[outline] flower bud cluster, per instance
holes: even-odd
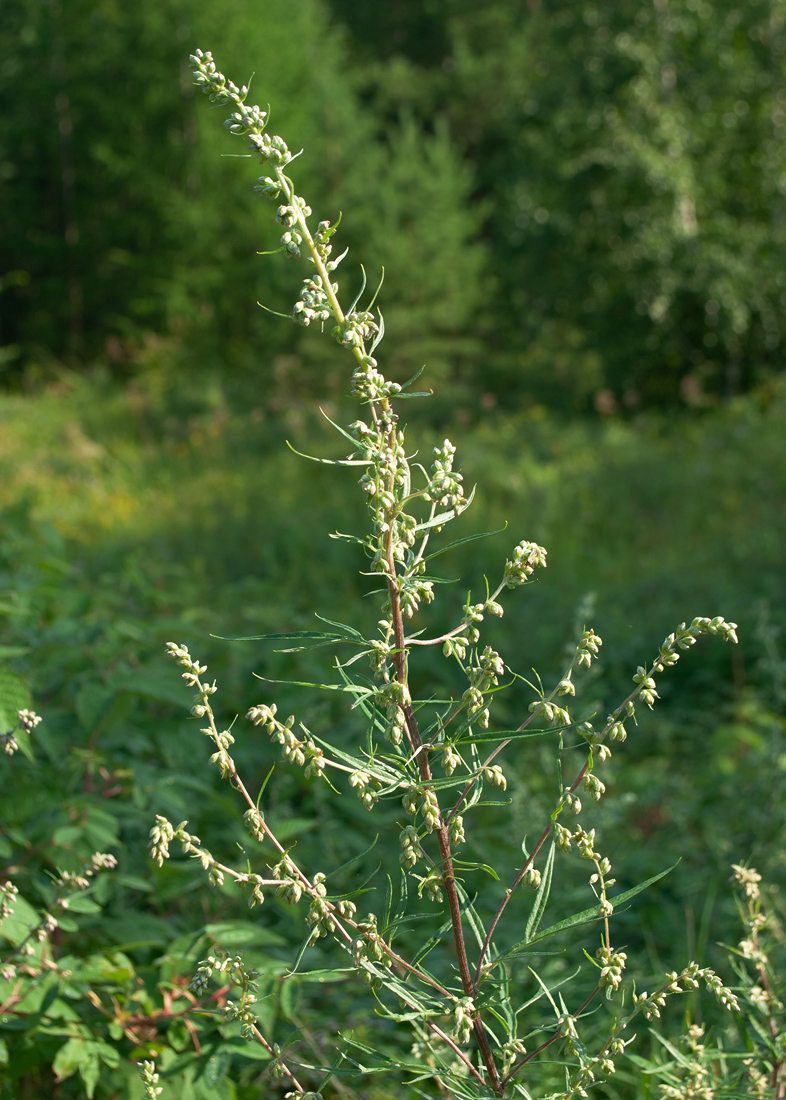
[[[762,880],[761,875],[757,872],[755,868],[746,868],[740,865],[732,865],[735,880],[739,885],[743,887],[745,895],[750,901],[760,901],[761,895],[759,884]]]
[[[498,677],[504,673],[504,663],[497,652],[488,645],[481,656],[475,658],[476,663],[467,668],[467,674],[470,681],[470,686],[465,692],[462,698],[462,704],[467,706],[467,712],[470,719],[477,718],[482,728],[488,728],[490,713],[485,697],[483,693],[492,687],[498,685]]]
[[[638,666],[637,670],[633,677],[633,681],[640,685],[639,696],[642,702],[652,708],[656,699],[659,698],[656,688],[655,680],[651,677],[643,666]]]
[[[260,841],[264,840],[265,834],[262,815],[257,808],[250,808],[244,813],[243,818],[244,824],[251,838]]]
[[[453,1037],[461,1044],[467,1044],[470,1040],[473,1026],[477,1011],[473,998],[465,997],[457,1000],[454,1010],[454,1022]]]
[[[659,1091],[663,1100],[681,1100],[685,1097],[697,1100],[714,1100],[716,1093],[713,1070],[705,1058],[706,1046],[700,1041],[704,1034],[703,1026],[691,1025],[684,1039],[689,1057],[679,1057],[684,1070],[679,1086],[664,1084],[659,1085]]]
[[[451,844],[457,845],[465,843],[466,839],[464,828],[464,819],[462,815],[456,814],[450,819],[449,830],[449,837]]]
[[[400,599],[401,609],[406,618],[411,618],[418,609],[421,603],[431,603],[434,599],[433,582],[425,581],[412,576],[403,576],[400,581]]]
[[[621,982],[627,959],[627,955],[621,951],[617,951],[604,945],[597,950],[596,957],[601,964],[601,973],[598,983],[601,987],[605,987],[607,997],[611,997],[612,993],[618,989]]]
[[[253,908],[258,904],[263,904],[265,899],[264,893],[262,888],[265,882],[261,876],[251,873],[241,873],[234,876],[235,883],[243,890],[250,886],[251,892],[248,902],[248,907]]]
[[[377,361],[369,355],[363,355],[360,364],[354,370],[351,381],[351,392],[352,396],[364,403],[369,403],[382,401],[400,392],[401,388],[399,384],[387,381],[377,369]],[[342,343],[343,333],[340,329],[333,332]]]
[[[700,616],[695,618],[689,627],[684,623],[680,624],[676,631],[668,636],[661,645],[659,653],[653,667],[655,672],[661,672],[664,668],[676,664],[680,655],[676,649],[686,650],[694,644],[699,636],[706,634],[718,636],[727,641],[737,642],[737,624],[726,622],[723,617],[717,616],[712,619]]]
[[[340,345],[350,349],[363,350],[365,342],[371,339],[379,330],[378,324],[374,321],[373,314],[368,311],[353,311],[346,315],[343,320],[339,320],[331,333]]]
[[[173,839],[177,839],[181,844],[184,853],[197,860],[206,872],[212,885],[221,885],[224,880],[223,872],[210,852],[201,846],[200,838],[194,834],[188,833],[185,827],[189,822],[183,821],[175,829],[168,820],[160,815],[156,815],[156,824],[150,831],[150,841],[148,847],[152,858],[162,867],[164,859],[169,858],[169,845]]]
[[[390,662],[391,646],[388,641],[379,639],[371,639],[369,643],[370,647],[369,660],[375,679],[380,679],[384,677]]]
[[[0,734],[0,745],[6,755],[11,756],[18,750],[19,746],[13,730],[1,733]]]
[[[485,610],[490,609],[487,604],[471,604],[467,602],[461,624],[461,629],[454,635],[446,640],[443,646],[443,652],[446,657],[453,655],[461,660],[465,658],[467,645],[474,645],[480,639],[480,632],[474,624],[483,621]],[[494,603],[495,608],[500,606]]]
[[[389,969],[393,962],[385,948],[385,941],[378,931],[375,914],[369,914],[367,918],[357,924],[358,937],[352,943],[352,952],[356,965],[359,969],[363,979],[373,990],[380,989],[382,982],[378,967]]]
[[[568,787],[564,787],[562,794],[558,798],[558,810],[566,807],[572,810],[575,815],[580,814],[582,806],[580,798]]]
[[[20,728],[29,734],[39,725],[42,720],[36,713],[28,709],[22,709],[17,712],[18,721]]]
[[[89,879],[99,871],[115,869],[117,862],[116,858],[108,854],[95,853],[79,872],[72,872],[62,871],[56,881],[59,886],[69,889],[84,890],[89,886]]]
[[[190,57],[191,65],[194,75],[194,83],[201,88],[203,92],[209,96],[210,102],[219,105],[234,103],[239,107],[243,106],[249,89],[245,86],[239,89],[232,81],[228,81],[224,75],[217,71],[211,52],[198,49]],[[266,112],[258,112],[263,121],[257,125],[261,128],[265,125],[266,117]],[[259,108],[246,108],[246,111],[259,111]]]
[[[169,641],[166,645],[167,655],[175,659],[177,663],[187,669],[181,676],[189,687],[199,686],[199,677],[207,670],[207,666],[202,666],[191,657],[187,647]],[[207,690],[206,694],[211,694],[216,690],[214,685],[211,690]]]
[[[0,883],[0,921],[4,920],[13,915],[14,911],[13,904],[18,894],[18,888],[10,881]]]
[[[406,724],[406,720],[403,708],[410,704],[411,698],[408,687],[395,679],[386,683],[379,691],[376,696],[377,705],[385,712],[386,726],[384,735],[386,740],[395,746],[401,745]]]
[[[602,739],[606,734],[610,735],[611,739],[625,741],[626,733],[622,724],[612,715],[607,718],[607,725],[603,732],[599,734],[589,721],[579,723],[576,727],[577,732],[584,738],[592,750],[591,760],[596,759],[603,763],[611,757],[611,751]]]
[[[67,911],[75,894],[87,889],[93,876],[102,871],[114,869],[117,865],[117,859],[110,854],[94,853],[78,872],[61,872],[55,880],[58,890],[50,905],[50,910],[43,913],[38,923],[29,930],[24,940],[15,946],[15,953],[22,957],[22,964],[15,964],[10,957],[0,968],[0,980],[12,982],[22,974],[32,977],[40,976],[43,968],[56,969],[56,965],[42,954],[37,958],[34,943],[42,944],[61,926],[52,911],[60,909]],[[18,889],[11,881],[0,883],[0,923],[14,915],[14,904],[18,896]]]
[[[450,744],[446,744],[442,754],[442,766],[447,776],[452,775],[457,767],[463,764],[463,760],[460,754]]]
[[[218,766],[222,779],[233,773],[234,763],[228,751],[230,747],[234,742],[234,738],[229,731],[216,732],[211,728],[205,728],[199,731],[215,740],[218,751],[209,757],[209,764]]]
[[[424,892],[430,901],[438,903],[442,901],[443,896],[442,891],[443,881],[440,872],[435,869],[431,869],[425,877],[415,876],[419,878],[418,896],[422,897]]]
[[[369,811],[377,801],[380,784],[378,780],[362,769],[358,769],[350,774],[349,779],[349,784],[357,790],[358,796],[361,802]]]
[[[154,1100],[162,1094],[163,1088],[158,1086],[159,1076],[155,1069],[155,1063],[152,1061],[144,1061],[140,1068],[140,1075],[144,1087],[143,1100]]]
[[[599,858],[594,848],[595,832],[594,828],[587,833],[580,825],[577,826],[572,838],[576,842],[579,854],[581,858],[594,861]]]
[[[386,740],[394,746],[398,746],[402,743],[406,724],[405,716],[401,708],[394,702],[389,702],[386,706],[386,724],[384,736]]]
[[[421,788],[413,785],[406,792],[402,801],[405,811],[413,816],[422,811],[427,830],[431,832],[440,825],[441,818],[437,795],[431,787]]]
[[[275,168],[282,168],[292,159],[292,155],[282,138],[264,133],[268,120],[268,113],[257,106],[249,106],[244,102],[249,90],[246,86],[239,88],[217,70],[211,53],[198,50],[190,57],[195,83],[217,105],[233,104],[235,109],[223,124],[232,134],[249,137],[249,149],[259,157],[261,163],[269,163]],[[265,178],[259,182],[264,186],[256,189],[273,196],[273,189],[265,190],[273,181]]]
[[[559,1019],[557,1023],[557,1030],[560,1036],[565,1039],[568,1052],[574,1055],[578,1054],[578,1046],[579,1040],[575,1018],[566,1012]]]
[[[258,134],[251,134],[249,141],[249,149],[259,157],[259,164],[269,163],[274,169],[282,168],[292,159],[292,155],[283,139],[278,135]],[[299,251],[295,254],[299,256]]]
[[[314,244],[316,251],[323,262],[328,272],[335,270],[347,254],[348,248],[338,257],[334,260],[329,259],[332,252],[332,246],[329,242],[337,229],[337,225],[333,226],[327,219],[319,222],[314,238]],[[313,257],[309,257],[308,262],[314,263]]]
[[[432,476],[424,495],[424,499],[449,508],[455,509],[457,514],[467,505],[467,500],[462,492],[461,483],[463,479],[461,475],[453,471],[453,460],[456,450],[455,446],[446,438],[442,445],[434,448],[435,460],[432,466]]]
[[[500,765],[491,765],[482,769],[483,778],[494,786],[499,787],[505,791],[507,786],[507,781]]]
[[[509,589],[525,583],[538,567],[546,568],[547,550],[535,543],[523,541],[515,547],[512,560],[506,562],[504,574],[504,582]]]
[[[505,1077],[516,1062],[527,1053],[526,1047],[523,1041],[519,1039],[513,1039],[504,1043],[502,1048],[503,1054],[503,1059],[502,1076]]]
[[[710,967],[700,968],[695,962],[691,962],[681,973],[671,972],[667,977],[667,984],[651,996],[646,992],[633,995],[633,1001],[642,1011],[647,1021],[660,1016],[660,1010],[665,1004],[667,996],[689,990],[698,989],[700,980],[704,981],[706,987],[727,1010],[739,1011],[739,1003],[733,991],[724,986],[717,974]]]
[[[423,852],[419,842],[418,831],[413,825],[407,825],[402,828],[399,834],[399,838],[402,849],[402,852],[399,858],[402,866],[408,870],[412,869],[423,855]]]
[[[149,832],[150,841],[148,846],[151,857],[161,868],[165,859],[170,858],[169,846],[175,835],[175,831],[169,821],[160,815],[156,815],[156,823]]]
[[[621,720],[611,715],[608,719],[608,731],[610,739],[623,743],[627,737],[627,732]]]
[[[523,874],[521,881],[522,887],[529,888],[536,890],[541,886],[541,871],[530,865]]]
[[[309,736],[302,740],[291,731],[296,718],[291,714],[283,724],[276,718],[277,708],[275,703],[271,705],[258,705],[249,709],[246,716],[254,725],[261,725],[269,735],[273,741],[282,745],[282,752],[285,760],[298,766],[305,766],[304,773],[307,778],[315,777],[320,778],[323,774],[326,763],[323,750],[317,746]]]
[[[300,297],[293,308],[293,319],[302,326],[306,327],[314,321],[324,322],[332,316],[332,311],[327,293],[324,288],[321,276],[316,275],[311,278],[305,279]],[[338,289],[338,284],[332,284],[334,292]]]
[[[541,698],[530,703],[528,709],[530,713],[544,718],[554,726],[569,726],[571,722],[570,716],[567,710],[544,698]]]
[[[272,874],[274,879],[281,883],[276,889],[276,896],[283,899],[289,904],[296,904],[301,898],[303,890],[297,868],[287,855],[284,855],[280,861],[272,867]]]
[[[225,1023],[235,1020],[240,1021],[242,1037],[249,1038],[257,1022],[250,1009],[258,1001],[258,982],[259,972],[255,969],[246,967],[240,952],[233,956],[220,949],[200,963],[196,973],[190,984],[190,988],[198,995],[203,994],[213,973],[220,974],[240,991],[240,1001],[226,1000],[221,1010]]]
[[[332,915],[332,905],[325,900],[327,891],[324,885],[325,875],[318,872],[313,879],[313,890],[311,894],[311,901],[306,918],[306,923],[312,926],[312,942],[331,933],[335,927],[335,921]]]
[[[281,182],[268,176],[260,176],[257,183],[252,190],[257,192],[262,196],[274,201],[280,197],[281,189]]]
[[[19,746],[15,734],[16,728],[20,729],[29,735],[43,719],[34,712],[28,709],[17,710],[17,726],[13,729],[6,732],[0,732],[0,746],[7,755],[11,756],[18,750]]]
[[[591,668],[592,658],[597,656],[600,646],[603,644],[601,639],[591,628],[584,631],[577,647],[577,663],[579,668]]]
[[[589,772],[584,778],[582,782],[583,789],[588,792],[595,801],[599,801],[606,789],[604,783],[599,779],[593,773]]]

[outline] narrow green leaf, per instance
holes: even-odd
[[[372,458],[364,459],[347,459],[337,460],[321,458],[300,452],[286,440],[286,446],[295,454],[303,458],[316,463],[334,466],[350,467],[355,466],[368,466],[373,460]]]
[[[511,957],[519,953],[527,947],[568,929],[591,923],[601,918],[600,906],[596,905],[561,921],[549,927],[528,941],[525,937],[508,950],[498,956],[498,962]],[[679,859],[675,864],[663,871],[651,877],[635,887],[615,897],[609,899],[616,909],[619,905],[631,899],[668,874],[678,865]]]
[[[450,509],[418,525],[414,528],[413,533],[416,537],[428,530],[437,526],[443,526],[455,518],[457,514],[456,509]],[[467,501],[467,504],[460,511],[465,512],[473,500],[475,493],[474,487]]]
[[[478,863],[473,861],[465,861],[454,858],[453,861],[454,866],[462,870],[481,870],[488,874],[496,881],[500,881],[499,877],[494,868],[487,864]]]
[[[342,631],[346,637],[363,643],[368,644],[361,633],[354,628],[346,624],[326,618],[318,613],[315,613],[315,617],[321,621],[338,628]]]
[[[254,641],[258,640],[265,641],[310,640],[335,641],[346,640],[344,635],[328,633],[321,631],[291,631],[253,636],[227,637],[210,635],[218,640],[233,641]]]
[[[367,545],[367,540],[358,536],[337,532],[330,532],[329,537],[333,539],[345,541],[365,546]]]
[[[355,685],[344,685],[326,684],[271,678],[260,675],[256,673],[252,673],[254,677],[266,683],[275,684],[284,684],[290,686],[305,687],[328,691],[334,691],[355,694],[362,698],[376,693],[371,689]]]
[[[320,405],[319,410],[320,414],[326,419],[328,423],[356,449],[360,448],[363,444],[330,418]]]
[[[487,538],[505,531],[507,527],[507,523],[501,528],[494,531],[484,532],[466,536],[445,545],[423,559],[425,561],[431,560],[458,546],[478,540]]]
[[[482,949],[485,939],[486,931],[482,921],[474,907],[474,902],[477,898],[477,893],[472,900],[470,900],[463,886],[460,882],[456,882],[457,891],[462,905],[462,910],[466,915],[476,939],[477,946]],[[498,876],[489,868],[494,878],[499,881]]]
[[[555,854],[555,841],[552,839],[549,851],[539,887],[527,923],[525,933],[525,938],[528,942],[537,931],[543,916],[550,892]]]

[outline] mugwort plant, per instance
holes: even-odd
[[[337,224],[313,218],[290,173],[295,156],[281,137],[267,132],[268,112],[246,102],[248,94],[219,72],[209,51],[191,57],[195,82],[216,106],[227,107],[226,129],[245,140],[263,168],[255,189],[275,205],[283,252],[308,268],[291,318],[303,327],[318,323],[347,353],[358,418],[346,428],[334,425],[348,455],[332,462],[360,473],[359,486],[368,503],[368,530],[345,538],[360,547],[381,592],[376,633],[367,638],[351,625],[331,623],[332,631],[298,631],[269,636],[303,647],[348,644],[355,652],[335,666],[338,686],[366,725],[362,746],[349,752],[342,738],[319,735],[294,716],[282,716],[272,698],[251,707],[246,718],[279,745],[284,764],[337,793],[356,797],[369,814],[398,833],[398,867],[380,870],[381,881],[346,890],[329,868],[304,866],[239,773],[231,751],[238,731],[224,727],[213,704],[218,685],[185,646],[170,642],[167,649],[195,694],[193,710],[214,750],[209,760],[238,794],[248,835],[261,849],[240,869],[218,860],[199,837],[159,816],[151,832],[150,853],[161,866],[175,841],[202,866],[213,887],[233,879],[254,909],[271,893],[303,914],[304,942],[288,973],[293,976],[319,940],[333,941],[341,953],[336,979],[355,975],[391,1034],[409,1030],[412,1052],[395,1057],[341,1033],[321,1064],[300,1054],[296,1037],[284,1044],[261,1023],[261,978],[237,950],[216,950],[200,962],[190,988],[201,996],[217,981],[227,991],[218,1013],[268,1053],[271,1079],[282,1081],[287,1096],[311,1100],[329,1086],[344,1095],[352,1078],[389,1072],[417,1094],[461,1098],[587,1096],[591,1085],[613,1075],[635,1019],[656,1019],[669,996],[705,985],[729,1011],[739,1008],[736,996],[711,969],[689,962],[646,991],[626,979],[627,954],[614,933],[614,912],[662,875],[616,894],[612,857],[585,818],[587,808],[605,796],[604,765],[626,738],[640,706],[653,707],[658,698],[657,679],[705,634],[736,643],[735,623],[699,616],[670,633],[648,666],[638,666],[630,693],[604,719],[577,713],[574,697],[603,642],[593,629],[585,628],[554,687],[535,686],[527,710],[510,729],[494,726],[494,702],[522,655],[504,657],[483,640],[484,622],[504,614],[515,592],[546,567],[547,551],[533,541],[519,540],[502,564],[497,582],[476,599],[469,595],[457,620],[429,629],[438,614],[436,557],[474,535],[446,544],[443,533],[472,503],[456,466],[456,448],[447,438],[436,446],[428,468],[409,456],[398,405],[420,394],[386,378],[378,355],[385,328],[382,313],[360,295],[343,305],[336,273],[348,250],[333,255]],[[482,832],[490,813],[506,815],[518,774],[511,761],[536,739],[552,743],[558,774],[549,809],[531,824],[518,867],[492,866]],[[585,954],[595,977],[574,996],[570,980],[535,968],[545,940],[592,923],[600,932],[596,952]],[[553,882],[564,864],[585,860],[588,892],[569,916],[547,924]],[[448,698],[418,697],[418,661],[428,648],[442,650],[455,686]],[[142,1070],[147,1097],[157,1096],[166,1085],[150,1062]],[[599,1037],[596,1009],[607,1002],[607,1030]],[[566,772],[579,747],[580,765]]]

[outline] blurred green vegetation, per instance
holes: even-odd
[[[478,400],[525,408],[544,403],[569,413],[706,405],[756,386],[783,369],[786,281],[780,261],[784,245],[784,18],[780,0],[672,0],[661,3],[539,3],[400,0],[384,9],[350,0],[239,0],[227,11],[193,0],[143,0],[129,7],[110,0],[71,0],[7,0],[1,32],[0,95],[15,107],[0,119],[0,203],[15,216],[4,220],[0,238],[0,360],[7,385],[31,384],[65,358],[74,369],[100,360],[116,378],[130,376],[150,335],[176,341],[185,368],[203,375],[220,369],[227,389],[246,393],[269,382],[276,362],[306,361],[306,379],[333,369],[312,339],[282,327],[253,303],[289,311],[294,284],[254,254],[276,244],[238,148],[195,106],[186,58],[200,42],[275,108],[274,123],[304,150],[298,174],[319,217],[345,213],[342,232],[375,284],[385,266],[385,307],[393,365],[410,375],[412,363],[429,362],[433,379],[449,378],[452,404],[476,412]]]
[[[280,709],[306,714],[312,730],[343,728],[350,743],[361,733],[331,699],[253,678],[323,680],[332,656],[276,654],[256,643],[223,642],[216,638],[313,627],[313,610],[369,628],[377,615],[361,567],[329,531],[362,529],[364,505],[349,471],[337,476],[285,448],[336,456],[333,432],[313,410],[272,417],[262,408],[230,413],[215,393],[197,412],[189,390],[103,384],[65,373],[47,392],[3,397],[0,461],[2,661],[25,679],[45,720],[35,735],[37,761],[6,760],[2,842],[14,879],[33,905],[46,898],[46,874],[108,846],[121,860],[98,896],[104,912],[80,917],[59,948],[67,956],[106,959],[98,987],[146,1020],[115,1036],[123,1061],[162,1052],[167,1086],[195,1096],[255,1096],[260,1065],[235,1050],[224,1093],[205,1084],[215,1031],[204,1024],[201,1057],[183,1046],[175,1023],[160,1016],[161,982],[180,990],[207,938],[232,935],[260,960],[271,991],[270,1025],[284,1039],[312,1003],[326,1030],[311,1037],[320,1046],[336,1020],[381,1049],[396,1036],[369,1024],[371,1007],[332,988],[330,1018],[320,1016],[320,991],[304,986],[299,1011],[279,981],[284,945],[300,935],[287,910],[274,901],[249,922],[244,900],[228,889],[206,893],[200,870],[176,860],[153,874],[144,849],[155,812],[183,820],[229,860],[244,836],[239,807],[215,781],[201,755],[185,689],[162,655],[166,640],[185,641],[219,680],[218,709],[230,719],[259,701],[276,699]],[[782,882],[785,831],[784,651],[776,633],[786,617],[783,571],[786,391],[774,385],[702,416],[565,424],[546,415],[494,415],[458,438],[465,480],[480,486],[463,531],[507,529],[444,560],[457,606],[521,537],[536,537],[550,548],[549,569],[488,632],[490,642],[523,672],[532,664],[545,679],[556,675],[575,630],[590,620],[605,640],[597,673],[584,688],[588,711],[610,709],[628,689],[631,675],[678,620],[720,612],[740,623],[740,649],[704,643],[659,680],[662,699],[607,765],[608,797],[587,812],[624,888],[682,859],[668,878],[619,919],[620,935],[645,976],[694,956],[719,966],[718,941],[735,942],[735,914],[728,886],[729,862],[751,859],[775,884]],[[341,863],[368,848],[365,812],[350,799],[328,804],[324,791],[278,768],[265,796],[282,833],[297,839],[301,858]],[[516,860],[520,838],[551,806],[547,746],[523,752],[507,771],[519,774],[513,837],[489,819],[483,841]],[[52,1087],[49,1067],[57,1042],[34,1030],[20,1048],[9,1031],[9,1077],[24,1098]],[[272,746],[239,725],[237,761],[252,788],[259,788],[278,757]],[[139,1095],[133,1074],[102,1068],[98,1096]],[[498,722],[518,722],[530,696],[513,685],[497,702]],[[452,685],[438,657],[420,663],[422,691]],[[425,416],[410,427],[422,452],[439,439]],[[575,904],[567,878],[555,891],[556,909]],[[610,1095],[640,1095],[636,1074]],[[329,409],[342,423],[351,415],[349,402]],[[105,1025],[94,1010],[86,1019],[95,1032]],[[566,957],[543,962],[556,977]],[[80,1079],[63,1080],[64,1097]]]
[[[661,703],[614,753],[608,798],[591,812],[623,889],[683,858],[675,871],[620,919],[631,957],[645,975],[688,959],[718,964],[717,941],[736,942],[728,864],[749,859],[784,889],[786,624],[786,391],[783,384],[783,13],[777,1],[614,5],[410,0],[382,7],[349,0],[242,0],[220,9],[189,1],[7,0],[0,36],[0,91],[13,107],[0,118],[0,200],[9,216],[0,235],[0,669],[22,676],[45,720],[35,733],[35,761],[3,758],[0,856],[31,905],[47,902],[50,875],[108,847],[121,863],[94,894],[103,911],[75,914],[57,949],[74,963],[72,984],[29,1005],[23,1029],[0,1017],[0,1098],[84,1095],[75,1061],[56,1083],[51,1062],[80,1020],[98,1037],[111,999],[131,1021],[108,1032],[122,1060],[101,1065],[96,1096],[141,1096],[131,1059],[162,1051],[170,1096],[249,1099],[260,1095],[259,1065],[241,1047],[217,1065],[215,1028],[203,1021],[198,1055],[181,1020],[166,1016],[163,988],[178,1000],[206,942],[244,943],[266,976],[268,1023],[285,1039],[317,1004],[325,1027],[300,1039],[326,1059],[325,1036],[338,1024],[381,1049],[399,1038],[373,1023],[373,1006],[341,989],[301,989],[302,1006],[277,976],[295,932],[290,913],[274,900],[250,920],[242,897],[203,888],[201,871],[176,860],[152,871],[144,846],[156,812],[183,820],[230,860],[244,836],[238,808],[209,772],[176,670],[163,662],[165,641],[185,642],[219,680],[219,708],[231,719],[271,691],[251,675],[321,680],[319,654],[297,658],[224,638],[312,626],[314,610],[367,626],[377,618],[359,559],[327,532],[363,529],[364,506],[355,485],[287,450],[336,456],[336,440],[317,407],[341,424],[353,418],[343,365],[320,340],[256,308],[290,309],[301,272],[255,254],[276,245],[275,229],[251,190],[253,173],[212,119],[196,111],[185,58],[196,45],[212,50],[238,82],[249,78],[293,148],[304,147],[297,178],[319,217],[344,213],[341,235],[374,284],[384,264],[385,353],[402,379],[425,362],[435,398],[412,405],[409,433],[424,454],[447,432],[458,446],[464,480],[479,487],[462,532],[506,530],[444,560],[457,607],[522,537],[549,548],[549,568],[487,639],[520,669],[555,675],[578,626],[591,622],[606,642],[589,693],[598,711],[626,694],[631,675],[680,620],[719,613],[741,625],[738,649],[704,643],[660,679]],[[366,815],[346,799],[339,829],[321,791],[278,768],[266,794],[271,812],[305,857],[349,857],[368,846]],[[251,786],[260,787],[277,756],[252,730],[242,732],[236,757]],[[528,757],[519,764],[521,832],[552,797]],[[353,729],[330,699],[312,697],[309,723]],[[500,722],[519,714],[528,698],[514,686],[497,703]],[[650,1095],[632,1070],[607,1096]],[[515,861],[521,839],[489,832],[487,841]],[[303,713],[301,693],[278,687],[279,709]],[[443,685],[443,662],[422,664],[423,687]],[[91,982],[103,1008],[84,997]]]

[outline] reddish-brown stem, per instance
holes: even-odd
[[[493,919],[485,938],[477,965],[473,989],[477,991],[480,980],[482,968],[493,934],[505,908],[551,831],[554,824],[551,820],[544,830],[530,855],[505,895]],[[584,778],[589,768],[589,759],[584,765],[570,789],[572,793]]]
[[[463,989],[468,997],[472,996],[474,991],[462,926],[460,901],[456,885],[448,827],[441,819],[436,831],[441,858],[441,871],[451,916],[457,962]],[[399,592],[396,584],[391,550],[389,549],[389,567],[388,584],[396,652],[394,658],[398,681],[404,686],[407,682],[407,656]],[[411,704],[407,702],[402,707],[409,744],[417,763],[421,781],[425,783],[432,783],[430,767]],[[494,1091],[501,1096],[503,1092],[493,1054],[483,1023],[478,1014],[473,1023],[473,1031]]]
[[[556,1031],[551,1037],[530,1053],[513,1067],[503,1079],[502,1083],[503,1089],[511,1078],[520,1068],[531,1060],[538,1054],[560,1038],[560,1032]],[[599,985],[583,1003],[575,1014],[574,1019],[578,1019],[594,998],[600,991]]]

